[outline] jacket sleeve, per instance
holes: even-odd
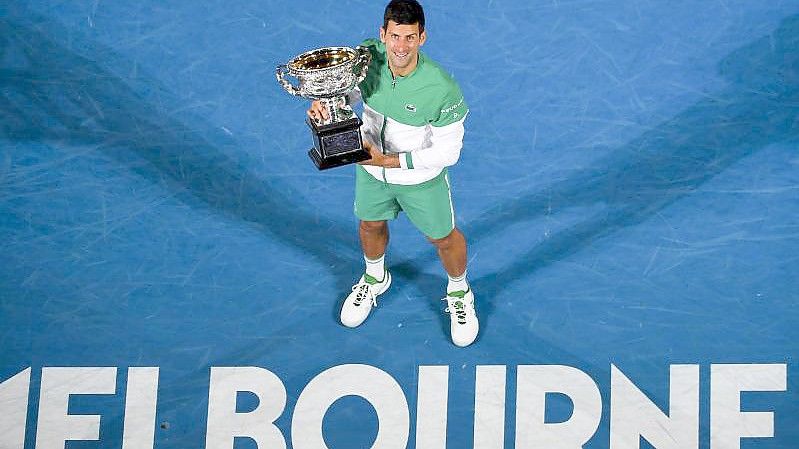
[[[418,149],[400,154],[399,158],[401,169],[438,169],[454,165],[459,159],[465,130],[464,126],[465,116],[459,120],[453,123],[439,127],[435,126],[428,126],[428,133],[423,145]]]
[[[356,105],[362,102],[362,97],[361,92],[359,86],[354,89],[345,96],[346,103],[351,107]]]
[[[464,122],[469,110],[462,93],[457,84],[453,81],[450,85],[441,102],[436,115],[430,122],[424,142],[420,148],[399,155],[400,165],[402,169],[439,169],[454,165],[459,159],[465,130]]]

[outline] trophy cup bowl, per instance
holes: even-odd
[[[314,146],[308,153],[318,169],[322,170],[370,159],[370,154],[364,149],[360,128],[362,122],[347,103],[346,95],[353,91],[366,76],[371,56],[367,48],[333,47],[324,47],[300,54],[285,64],[276,67],[276,77],[281,86],[290,94],[313,100],[319,100],[328,113],[328,119],[316,121],[306,117],[306,123],[312,131]],[[298,85],[294,85],[286,77],[288,76],[298,79]]]

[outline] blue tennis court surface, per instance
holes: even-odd
[[[385,448],[794,449],[799,442],[799,0],[654,1],[426,1],[428,40],[423,50],[457,78],[471,109],[460,163],[450,170],[457,220],[469,243],[469,275],[482,325],[477,343],[463,350],[450,344],[443,298],[446,279],[433,248],[402,215],[392,226],[387,262],[395,281],[365,324],[352,330],[338,324],[338,306],[364,268],[352,212],[354,172],[351,166],[318,172],[306,155],[312,139],[303,121],[307,102],[287,95],[274,80],[274,67],[307,50],[329,45],[351,45],[378,34],[384,3],[358,1],[82,1],[6,1],[0,12],[0,449],[210,448]]]

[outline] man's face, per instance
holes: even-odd
[[[385,43],[390,67],[394,75],[403,76],[408,74],[416,67],[419,48],[426,41],[426,34],[424,31],[420,32],[418,23],[414,24],[406,24],[400,25],[393,21],[389,21],[386,28],[381,27],[380,32],[381,41]]]

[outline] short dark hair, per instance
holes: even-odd
[[[424,31],[425,27],[425,20],[423,8],[416,0],[391,0],[385,9],[383,28],[386,29],[389,21],[393,21],[398,24],[403,25],[410,25],[418,23],[420,33]]]

